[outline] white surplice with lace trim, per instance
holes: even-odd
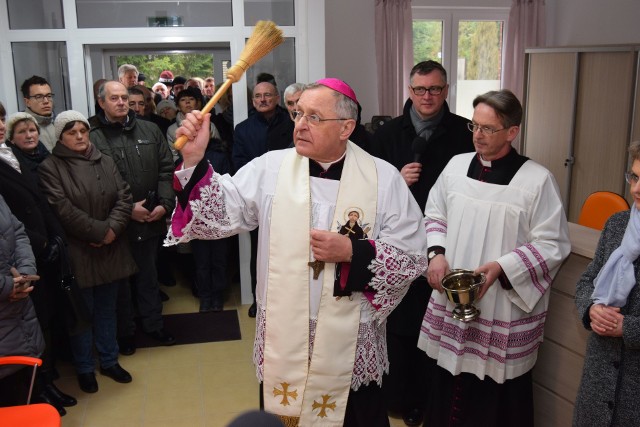
[[[386,318],[399,303],[412,281],[426,270],[426,236],[422,223],[422,213],[399,173],[393,166],[382,160],[375,158],[378,175],[378,202],[375,228],[368,234],[376,247],[376,257],[368,267],[375,275],[368,285],[377,291],[371,303],[363,293],[356,292],[354,297],[360,299],[362,305],[351,388],[356,391],[361,385],[374,382],[380,385],[389,365],[386,348]],[[169,245],[196,239],[213,239],[251,230],[260,225],[257,264],[257,285],[256,294],[258,310],[254,348],[254,360],[258,380],[263,380],[263,363],[265,312],[264,304],[267,285],[269,234],[269,221],[279,167],[288,150],[279,150],[270,152],[252,161],[234,175],[208,174],[190,196],[190,213],[176,208],[173,220],[185,225],[177,234],[171,229],[164,244]],[[337,231],[335,224],[331,227],[339,181],[311,177],[312,223],[314,228]],[[310,268],[309,346],[312,350],[323,278],[323,272],[315,281]],[[309,221],[309,218],[291,218],[291,221]],[[365,214],[363,225],[368,222]]]

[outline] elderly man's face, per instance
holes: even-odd
[[[341,158],[346,148],[346,142],[355,127],[355,120],[351,119],[340,120],[314,121],[307,118],[314,115],[321,119],[335,119],[340,118],[335,111],[336,99],[331,89],[324,87],[320,87],[303,91],[297,105],[297,111],[302,113],[303,117],[296,119],[294,133],[294,142],[297,153],[303,156],[308,157],[318,162],[331,162]]]
[[[292,120],[294,120],[293,113],[295,110],[296,112],[297,103],[302,93],[302,91],[298,91],[290,95],[285,95],[285,104],[288,111]]]
[[[29,98],[24,98],[26,106],[35,113],[42,116],[51,116],[53,109],[53,97],[51,87],[47,84],[39,85],[41,84],[34,84],[29,87]]]
[[[138,74],[137,72],[132,70],[133,71],[128,71],[119,79],[122,84],[126,86],[124,87],[130,88],[137,85],[138,83]]]
[[[492,161],[503,157],[508,154],[511,148],[511,143],[517,135],[519,130],[519,126],[513,126],[505,128],[495,111],[492,107],[484,103],[479,103],[474,109],[472,123],[477,127],[473,134],[473,142],[477,153],[481,155],[484,160]]]
[[[128,92],[124,85],[118,82],[109,82],[105,84],[105,100],[99,99],[99,104],[104,111],[107,119],[112,122],[123,122],[127,116],[129,110],[128,97],[129,97]]]
[[[156,93],[161,95],[162,99],[166,99],[169,95],[169,91],[167,87],[167,86],[162,83],[157,83],[153,86],[152,90]]]
[[[255,86],[253,93],[253,107],[260,113],[267,116],[273,114],[280,100],[280,98],[276,88],[271,83],[263,82]]]
[[[411,87],[415,88],[422,87],[428,89],[434,87],[442,88],[442,92],[437,95],[431,95],[428,90],[421,96],[416,95],[410,87],[409,94],[414,107],[423,119],[428,119],[438,114],[442,108],[448,94],[448,86],[445,82],[442,73],[438,70],[434,70],[426,75],[414,74],[411,80]]]

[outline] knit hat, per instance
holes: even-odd
[[[6,128],[7,140],[10,141],[13,139],[13,133],[15,125],[23,121],[29,121],[33,122],[36,126],[38,132],[40,132],[40,128],[35,118],[29,114],[24,112],[18,112],[9,116],[5,124]]]
[[[170,100],[164,99],[157,104],[156,109],[157,112],[162,112],[164,109],[169,108],[174,109],[172,110],[177,111],[177,108],[174,102]]]
[[[166,70],[161,73],[158,81],[162,83],[169,84],[173,82],[174,77],[172,72],[168,70]]]
[[[54,125],[56,141],[59,141],[64,128],[68,123],[72,122],[79,121],[83,123],[90,129],[90,125],[88,121],[82,113],[73,110],[69,110],[61,113],[57,116],[54,122]]]
[[[356,97],[355,93],[349,85],[343,81],[335,78],[327,78],[323,79],[319,79],[316,83],[327,87],[336,91],[346,96],[351,99],[357,104],[359,104]]]

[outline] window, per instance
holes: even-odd
[[[64,28],[64,22],[62,10],[62,0],[36,0],[32,1],[14,0],[8,0],[7,5],[8,9],[9,25],[12,30],[19,29],[57,29]]]
[[[269,20],[273,21],[280,26],[295,26],[294,0],[244,0],[245,25],[252,26],[259,20]]]
[[[10,44],[13,56],[13,63],[15,74],[16,99],[19,111],[24,111],[26,106],[20,88],[24,80],[34,75],[41,76],[48,81],[55,96],[54,105],[55,114],[71,108],[70,92],[66,42],[14,42]]]
[[[232,26],[232,0],[205,1],[191,0],[178,1],[130,0],[75,0],[77,12],[78,28],[102,28],[167,27],[219,27]]]
[[[426,7],[413,7],[414,62],[432,59],[442,63],[448,73],[448,81],[450,85],[448,103],[452,112],[471,119],[473,112],[472,102],[475,97],[490,90],[497,90],[501,88],[504,41],[509,8],[475,9],[460,9],[450,10]]]

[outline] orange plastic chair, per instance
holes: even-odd
[[[599,230],[602,230],[606,222],[610,216],[617,212],[629,209],[629,204],[623,197],[615,193],[606,191],[595,192],[588,196],[582,207],[578,221],[578,224]]]
[[[42,360],[37,358],[22,356],[6,356],[0,358],[0,365],[20,364],[21,365],[33,366],[33,372],[26,405],[7,407],[0,407],[0,426],[23,427],[61,427],[61,421],[59,413],[52,405],[46,404],[30,404],[31,395],[35,379],[36,369],[42,364]]]

